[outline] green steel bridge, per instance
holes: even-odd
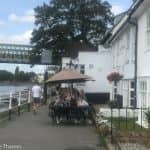
[[[30,54],[33,49],[33,46],[29,45],[15,44],[6,44],[0,43],[0,63],[12,63],[27,64],[31,64],[30,58]],[[50,52],[45,50],[45,52],[44,50],[40,57],[40,61],[37,63],[36,61],[36,64],[43,64],[43,65],[45,64],[50,65],[51,63],[51,54]]]

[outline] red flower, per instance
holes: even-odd
[[[111,73],[107,76],[107,79],[109,82],[116,81],[116,82],[122,79],[123,77],[124,76],[117,72],[113,72]]]

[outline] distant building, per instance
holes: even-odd
[[[44,80],[44,74],[43,73],[39,73],[38,75],[37,73],[37,79],[39,83],[42,83]]]

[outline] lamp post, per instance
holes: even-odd
[[[48,80],[48,75],[47,66],[44,73],[44,83],[43,94],[44,102],[42,103],[47,104],[47,85],[46,81]]]

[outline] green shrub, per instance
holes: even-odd
[[[146,111],[148,112],[145,112],[146,119],[148,123],[148,127],[150,130],[150,110]]]

